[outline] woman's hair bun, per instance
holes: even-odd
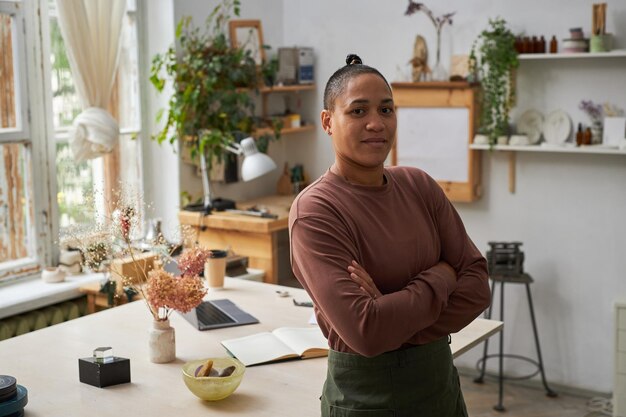
[[[354,54],[349,54],[346,59],[346,63],[349,67],[351,65],[362,64],[362,60],[361,59],[358,55]]]

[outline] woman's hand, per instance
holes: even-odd
[[[347,269],[350,274],[350,278],[354,281],[366,292],[373,298],[375,299],[383,295],[378,289],[370,276],[363,267],[353,260],[351,265],[349,265]]]

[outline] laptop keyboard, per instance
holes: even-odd
[[[234,323],[235,321],[228,315],[211,303],[209,302],[204,302],[197,306],[196,309],[197,319],[201,325],[210,325],[219,324]]]

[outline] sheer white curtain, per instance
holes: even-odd
[[[57,0],[58,16],[61,31],[65,44],[74,80],[83,110],[74,120],[73,127],[69,133],[69,142],[75,159],[79,161],[95,158],[112,151],[119,137],[119,126],[115,119],[105,110],[108,106],[119,60],[121,41],[121,34],[126,5],[126,0]]]

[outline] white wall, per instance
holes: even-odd
[[[487,154],[483,155],[483,199],[473,204],[456,204],[469,232],[480,249],[485,250],[490,240],[518,240],[524,243],[526,269],[536,280],[532,287],[547,376],[550,381],[575,387],[608,392],[613,387],[613,303],[615,298],[626,293],[626,256],[621,255],[626,247],[626,158],[618,156],[519,153],[517,159],[517,193],[508,193],[508,160],[505,154]],[[306,116],[316,120],[318,127],[314,133],[284,138],[278,146],[272,144],[281,164],[285,160],[304,163],[306,171],[315,179],[333,163],[331,142],[320,128],[317,119],[321,105],[324,82],[343,63],[347,53],[358,53],[366,64],[376,67],[393,82],[397,66],[404,68],[411,56],[414,37],[421,33],[432,46],[436,32],[424,14],[404,16],[407,1],[382,2],[377,0],[260,1],[243,0],[242,16],[262,20],[267,43],[275,47],[285,45],[313,46],[316,54],[317,91],[303,99]],[[570,27],[582,27],[587,35],[590,30],[592,0],[517,1],[511,0],[452,0],[428,3],[436,15],[456,11],[453,26],[444,28],[442,56],[446,64],[451,54],[468,53],[473,40],[486,25],[489,17],[503,16],[515,32],[566,38]],[[612,102],[626,109],[626,59],[618,61],[564,61],[560,63],[524,63],[519,74],[519,109],[514,109],[514,117],[527,108],[533,107],[545,113],[558,108],[568,111],[576,123],[586,119],[576,106],[582,98]],[[506,288],[505,345],[506,351],[533,357],[534,351],[523,287]],[[608,30],[616,34],[616,47],[626,49],[626,2],[611,2],[608,6]],[[257,193],[272,193],[277,174],[259,185],[227,186],[221,189],[231,198]],[[200,20],[213,8],[200,1],[175,2],[175,17],[191,13]],[[480,350],[476,349],[458,360],[460,366],[473,366]],[[526,367],[511,362],[510,366],[525,371]],[[185,187],[185,173],[180,174]]]

